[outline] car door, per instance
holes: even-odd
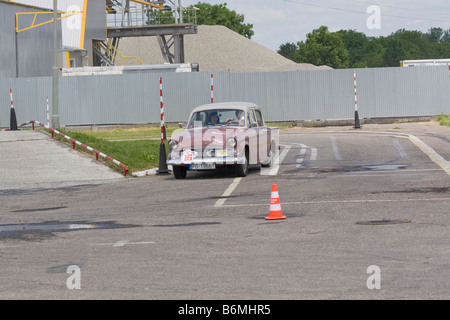
[[[268,159],[270,154],[271,137],[271,133],[269,128],[265,126],[261,111],[260,109],[254,109],[254,112],[256,120],[258,124],[258,148],[259,161],[263,163],[267,162]]]
[[[261,131],[262,127],[259,125],[263,122],[261,117],[259,122],[256,113],[259,109],[252,108],[248,111],[250,127],[250,131],[253,135],[249,141],[253,141],[253,145],[250,150],[251,155],[251,159],[253,159],[253,164],[259,164],[267,156],[264,156],[264,152],[261,152],[264,144],[266,143],[262,143],[261,136],[262,132]],[[258,115],[261,116],[261,114]]]

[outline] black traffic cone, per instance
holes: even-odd
[[[166,161],[167,157],[166,155],[166,151],[165,144],[162,142],[161,141],[160,148],[159,165],[159,169],[157,169],[157,173],[160,174],[167,174],[169,173],[168,168]]]
[[[15,111],[13,107],[11,107],[10,118],[10,131],[13,131],[18,130],[17,121]]]
[[[359,111],[355,110],[355,121],[354,128],[357,129],[361,128],[360,126],[360,122],[358,112]]]

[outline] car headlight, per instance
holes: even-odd
[[[171,149],[175,149],[176,148],[178,144],[177,141],[173,140],[170,140],[169,142],[169,146]]]
[[[235,138],[233,137],[231,137],[227,139],[227,146],[231,148],[234,148],[235,147],[237,143]]]

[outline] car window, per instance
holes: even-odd
[[[256,122],[256,120],[252,109],[251,108],[248,112],[248,121],[247,126],[250,127],[252,126],[250,125],[254,122]]]
[[[195,122],[201,122],[201,127],[214,126],[230,126],[228,125],[237,126],[244,126],[245,120],[244,114],[245,114],[243,110],[235,109],[212,109],[196,112],[192,115],[187,128],[190,129],[195,127]]]
[[[233,121],[235,122],[238,121],[238,117],[237,115],[238,113],[239,115],[238,110],[234,109],[230,110],[219,110],[219,115],[220,123],[225,124],[229,123]]]
[[[264,125],[264,123],[260,110],[256,109],[254,110],[257,122],[259,127],[263,127]]]
[[[187,128],[194,128],[195,126],[195,122],[201,122],[201,126],[203,127],[206,126],[207,117],[207,113],[203,111],[199,112],[197,112],[193,114],[190,120]]]

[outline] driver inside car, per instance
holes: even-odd
[[[210,119],[208,124],[211,125],[215,125],[219,123],[219,118],[217,112],[216,113],[215,111],[210,113],[209,118]]]

